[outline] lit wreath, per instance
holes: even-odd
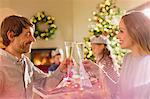
[[[51,38],[52,34],[53,36],[57,28],[55,24],[54,23],[54,17],[46,15],[44,11],[40,12],[39,11],[36,15],[31,18],[31,22],[35,25],[35,33],[34,34],[35,38],[40,39],[49,40],[47,39]]]

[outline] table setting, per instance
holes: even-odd
[[[101,87],[98,82],[99,81],[95,81],[94,84],[90,81],[88,73],[86,72],[84,67],[82,63],[82,61],[84,58],[84,54],[83,50],[84,46],[83,43],[71,42],[65,42],[66,58],[69,58],[73,60],[73,64],[71,63],[68,64],[68,68],[66,77],[64,77],[64,78],[56,88],[52,90],[48,91],[46,91],[42,89],[38,88],[34,88],[33,91],[38,94],[44,99],[109,99],[109,97],[104,97],[107,96],[103,91],[102,89],[101,91]],[[76,56],[73,57],[73,53],[75,53]]]

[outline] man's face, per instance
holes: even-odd
[[[22,33],[18,36],[17,35],[12,43],[13,44],[13,48],[16,52],[20,54],[25,53],[31,52],[31,47],[32,43],[36,41],[34,35],[34,31],[32,27],[26,27],[28,28],[23,28],[23,29]]]

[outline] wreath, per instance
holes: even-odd
[[[44,11],[40,12],[39,12],[31,18],[31,22],[35,25],[35,33],[34,34],[35,38],[40,39],[48,40],[49,39],[52,37],[52,34],[53,36],[57,28],[55,24],[54,23],[54,17],[47,15],[46,15]]]

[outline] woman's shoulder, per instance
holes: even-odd
[[[129,57],[131,57],[131,53],[132,54],[130,51],[129,53],[125,54],[124,58]]]
[[[150,64],[150,54],[148,55],[146,55],[142,57],[141,62],[145,63]]]
[[[131,56],[131,52],[130,52],[126,54],[125,54],[123,58],[124,63],[127,59],[131,58],[132,54]]]
[[[150,54],[146,55],[142,58],[145,59],[150,59]]]

